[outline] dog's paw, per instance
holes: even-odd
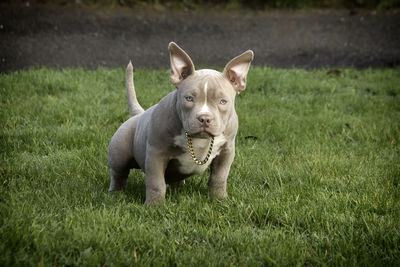
[[[146,206],[155,207],[162,204],[164,202],[164,198],[154,199],[155,198],[151,199],[146,199],[145,203],[143,204]]]
[[[110,186],[108,190],[109,193],[118,193],[124,191],[125,191],[125,186]]]
[[[145,205],[152,206],[156,206],[164,202],[165,196],[165,192],[163,193],[161,193],[157,191],[154,191],[150,192],[146,192],[146,196]]]
[[[228,196],[227,192],[225,191],[227,190],[217,189],[212,189],[210,188],[209,194],[212,199],[216,199],[221,200],[226,199]]]

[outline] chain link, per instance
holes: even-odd
[[[193,148],[192,140],[190,136],[187,132],[185,132],[186,136],[188,149],[191,156],[194,162],[198,165],[203,165],[208,162],[209,158],[211,155],[213,147],[214,141],[214,137],[211,137],[209,149],[207,154],[204,160],[199,160],[195,155]]]

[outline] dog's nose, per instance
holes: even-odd
[[[197,117],[198,121],[203,125],[201,126],[208,127],[210,125],[213,119],[211,115],[209,114],[202,114]]]

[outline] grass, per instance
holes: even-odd
[[[229,199],[222,202],[209,199],[207,192],[207,174],[191,177],[183,188],[168,189],[165,203],[157,208],[143,206],[145,196],[144,175],[139,171],[132,171],[126,193],[114,195],[107,193],[109,181],[106,153],[109,140],[121,123],[129,117],[126,102],[123,69],[100,69],[93,71],[78,69],[55,70],[39,69],[0,75],[1,110],[0,115],[0,265],[188,265],[280,265],[380,265],[399,266],[400,259],[400,69],[366,70],[340,69],[327,76],[327,70],[288,70],[254,67],[249,73],[247,89],[237,98],[236,107],[240,119],[236,156],[228,182]],[[168,82],[168,70],[141,70],[135,72],[138,99],[146,109],[174,88]]]

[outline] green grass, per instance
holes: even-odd
[[[327,70],[286,70],[254,67],[249,73],[247,89],[237,98],[236,107],[240,119],[236,156],[228,181],[229,198],[222,202],[209,199],[207,192],[207,174],[190,177],[184,187],[167,190],[165,203],[155,208],[144,206],[145,191],[144,176],[139,170],[131,172],[126,193],[108,194],[109,177],[106,153],[109,140],[121,123],[129,117],[124,86],[124,69],[99,69],[95,71],[76,69],[59,70],[42,69],[0,74],[0,238],[0,265],[189,265],[280,265],[400,265],[400,69],[364,70],[340,69],[340,74],[326,75]],[[168,70],[136,70],[135,83],[139,100],[147,109],[174,88],[168,82]]]

